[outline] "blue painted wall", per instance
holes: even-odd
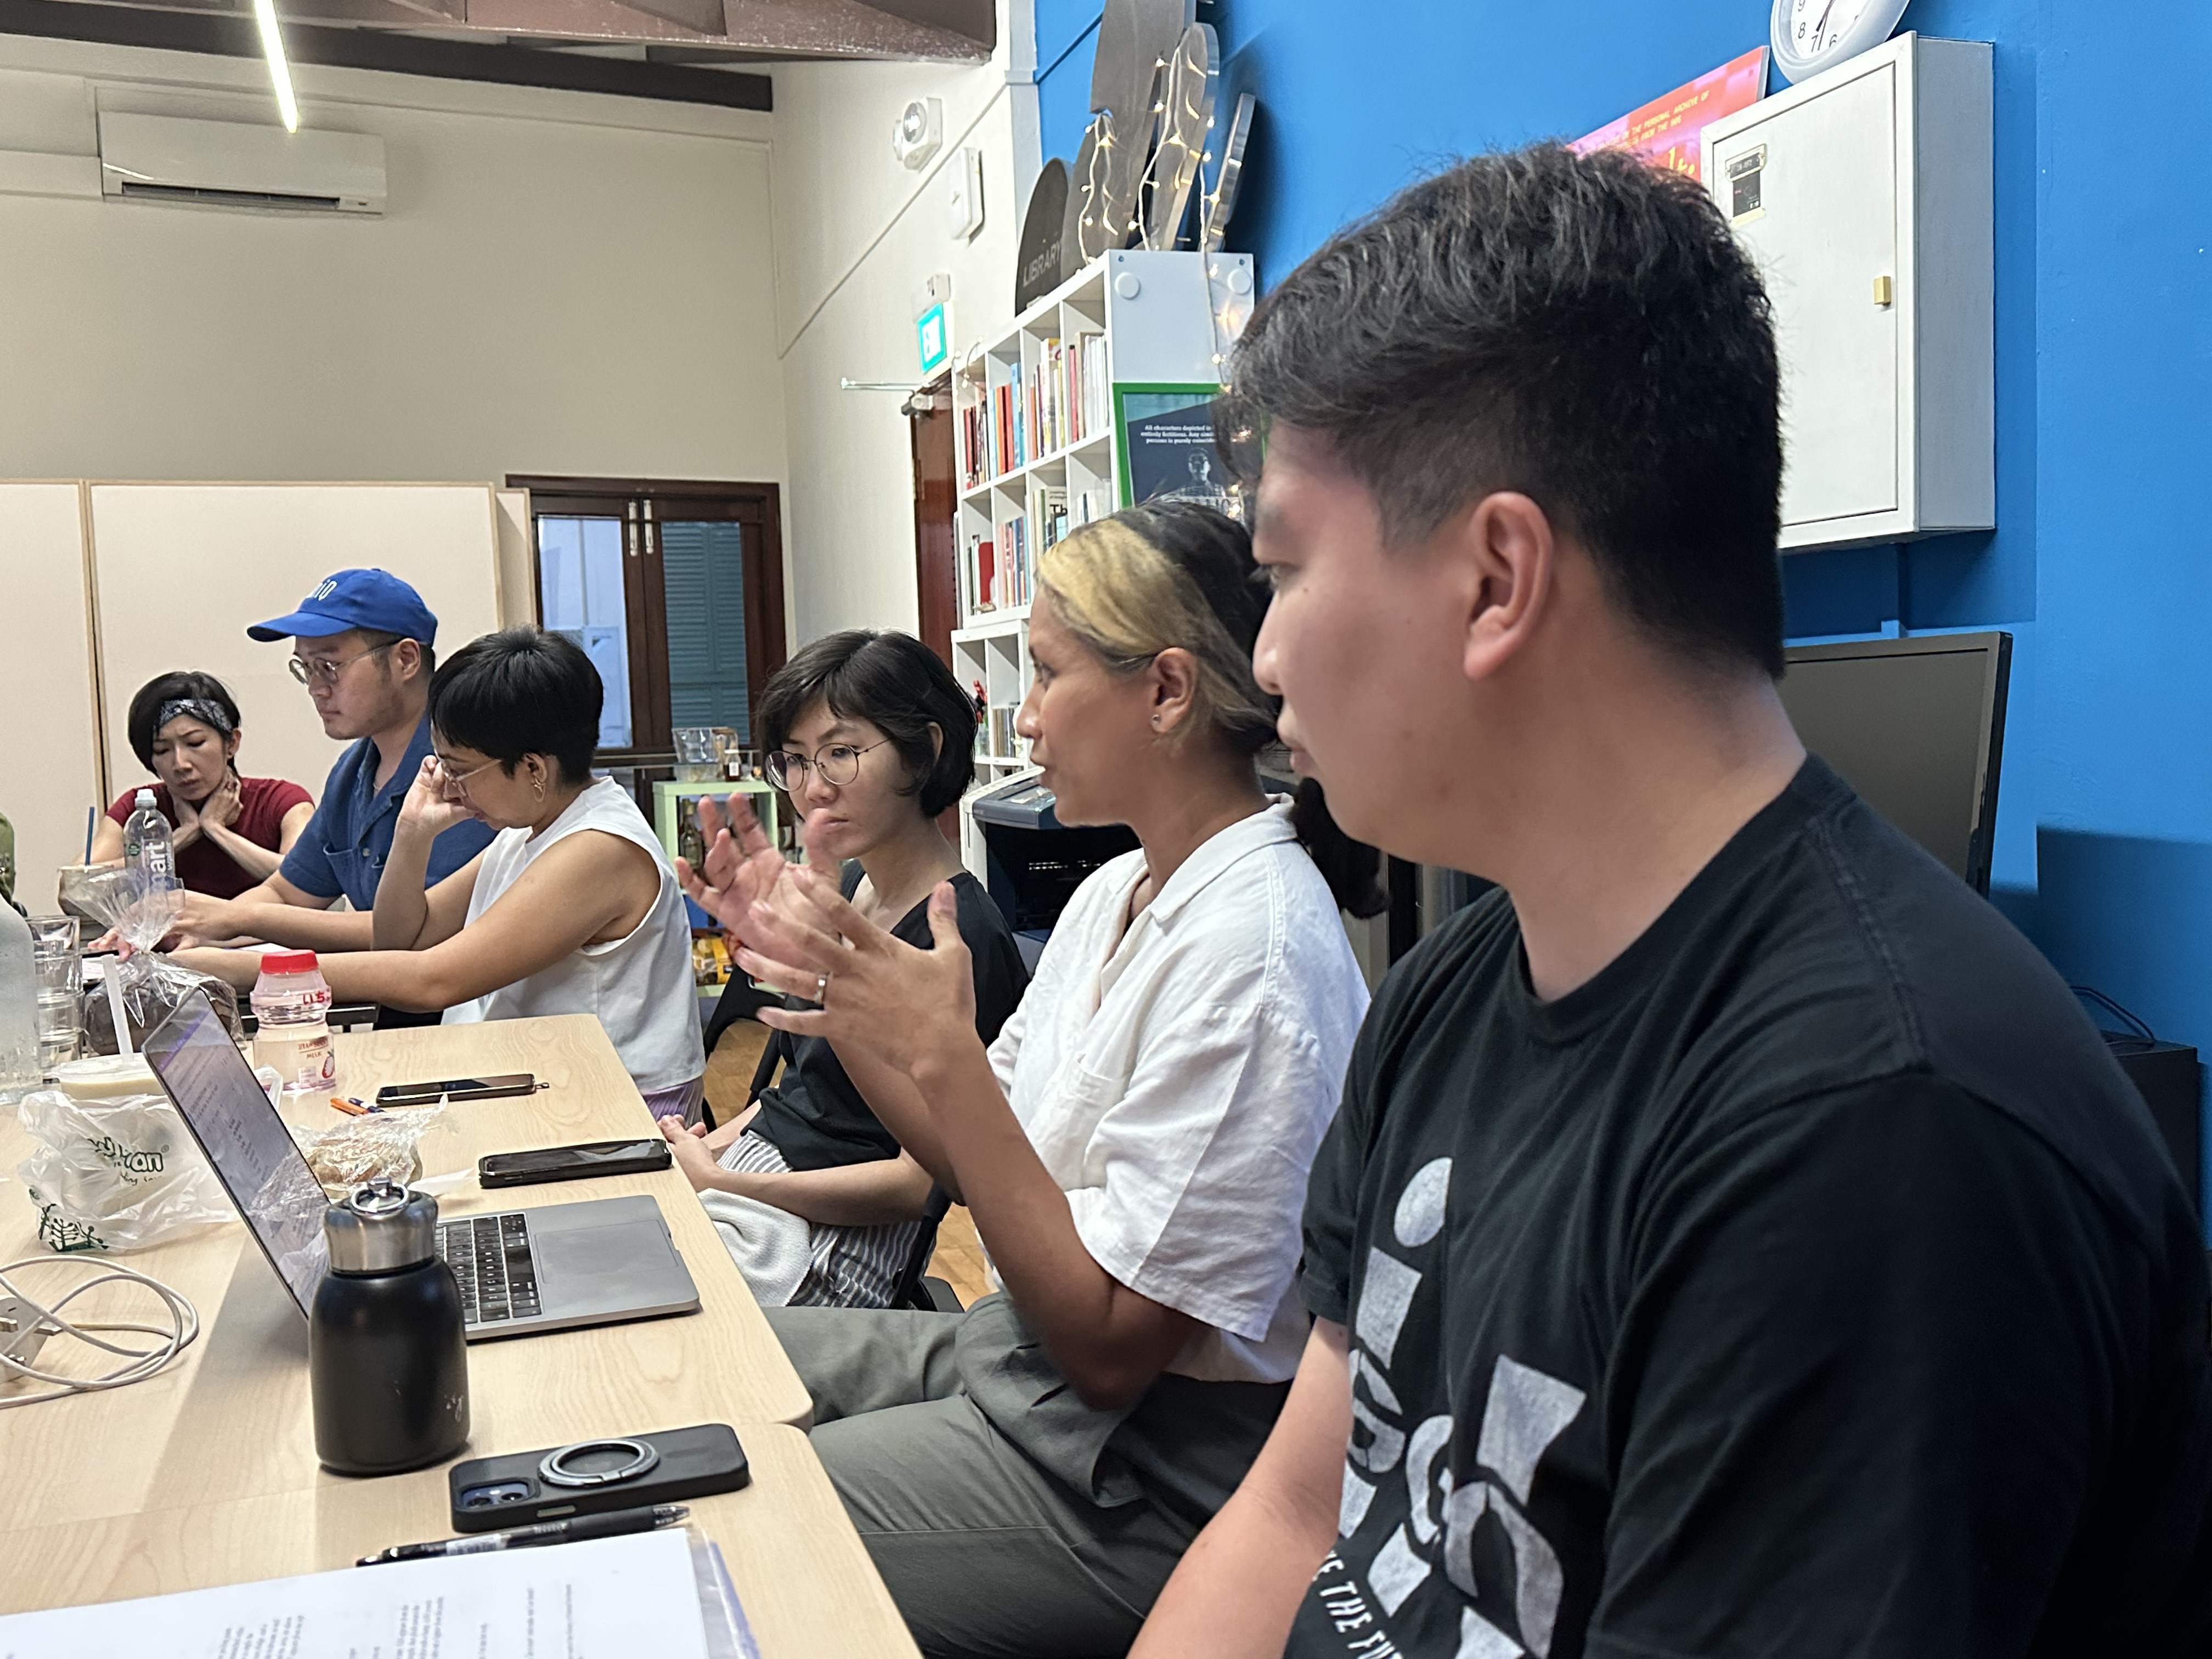
[[[2212,9],[2200,4],[2084,5],[2078,0],[1913,0],[1903,27],[1995,44],[1998,531],[1888,548],[1792,555],[1784,566],[1793,637],[1998,627],[2016,635],[1993,896],[2071,978],[2102,988],[2171,1036],[2212,1053],[2212,151],[2199,131],[2212,78]],[[1221,34],[1226,90],[1255,92],[1260,108],[1231,246],[1255,253],[1263,287],[1283,275],[1339,224],[1458,154],[1588,131],[1765,40],[1767,0],[1652,7],[1638,0],[1411,0],[1364,9],[1327,0],[1212,0],[1198,14]],[[1036,0],[1044,151],[1073,158],[1087,115],[1097,0]]]

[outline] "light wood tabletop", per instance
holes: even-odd
[[[241,1224],[234,1222],[115,1260],[164,1280],[193,1301],[205,1326],[201,1340],[167,1372],[128,1388],[0,1412],[0,1611],[62,1605],[338,1567],[384,1544],[448,1535],[445,1468],[363,1480],[321,1471],[313,1456],[304,1320]],[[472,1456],[523,1451],[591,1437],[727,1421],[737,1427],[756,1474],[748,1490],[693,1502],[694,1521],[720,1544],[764,1653],[913,1654],[911,1641],[801,1432],[811,1409],[804,1389],[679,1170],[483,1193],[472,1182],[440,1199],[441,1214],[546,1206],[633,1193],[654,1195],[701,1295],[698,1314],[470,1345]],[[425,1176],[472,1170],[481,1154],[642,1134],[652,1124],[598,1022],[572,1016],[340,1036],[340,1092],[369,1099],[383,1084],[529,1071],[551,1085],[531,1096],[450,1105],[421,1143]],[[11,1176],[30,1144],[11,1112],[0,1111],[0,1261],[40,1255],[34,1211]],[[321,1127],[343,1120],[327,1105],[287,1106],[293,1120]],[[86,1374],[100,1369],[56,1342],[40,1358]],[[61,1282],[30,1270],[25,1289]]]

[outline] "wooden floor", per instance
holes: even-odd
[[[708,1058],[705,1089],[710,1113],[716,1122],[724,1122],[743,1110],[749,1101],[751,1079],[769,1036],[767,1029],[750,1020],[739,1020],[728,1028]],[[991,1291],[984,1254],[968,1211],[956,1205],[940,1225],[936,1252],[929,1268],[930,1274],[946,1279],[965,1305]]]

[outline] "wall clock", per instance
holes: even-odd
[[[1785,78],[1794,84],[1885,41],[1897,27],[1908,0],[1772,0],[1771,41],[1777,64]]]

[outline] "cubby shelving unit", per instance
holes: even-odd
[[[1029,307],[1006,331],[972,349],[952,377],[958,495],[955,534],[962,625],[951,634],[954,669],[963,685],[981,691],[987,711],[978,730],[978,789],[996,787],[1028,767],[1027,744],[1012,729],[1030,679],[1027,624],[1038,555],[1066,532],[1127,503],[1121,454],[1126,435],[1116,392],[1218,384],[1222,361],[1249,315],[1254,290],[1249,255],[1175,251],[1115,250]],[[963,857],[979,875],[984,868],[981,841],[963,810]]]

